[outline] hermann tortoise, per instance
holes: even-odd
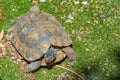
[[[74,50],[71,48],[72,42],[71,38],[67,35],[65,31],[62,27],[60,23],[57,21],[55,17],[50,14],[43,12],[40,11],[38,5],[33,5],[35,6],[31,7],[29,11],[17,18],[11,23],[9,28],[8,33],[6,36],[7,40],[11,41],[11,42],[15,48],[19,53],[28,63],[25,69],[26,72],[31,72],[38,69],[41,66],[46,66],[51,64],[56,63],[62,60],[67,56],[69,60],[71,62],[76,60],[76,56]]]

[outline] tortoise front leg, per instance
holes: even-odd
[[[76,56],[74,50],[70,47],[64,47],[66,48],[62,48],[62,49],[66,54],[69,59],[69,62],[72,62],[76,60]]]
[[[26,66],[25,72],[31,72],[36,70],[40,67],[41,63],[41,60],[37,61],[32,62]]]

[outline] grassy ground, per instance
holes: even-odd
[[[71,66],[73,70],[74,70],[78,73],[85,73],[87,80],[109,80],[116,77],[120,75],[120,24],[120,1],[118,0],[88,0],[86,5],[82,0],[79,0],[80,3],[78,4],[73,0],[67,0],[64,2],[65,0],[45,0],[47,1],[43,3],[41,1],[39,4],[41,10],[49,13],[55,16],[59,21],[65,28],[67,32],[68,33],[69,33],[73,41],[73,47],[75,51],[77,56],[77,60],[71,65],[67,65],[67,60],[65,61],[67,66]],[[31,5],[31,0],[0,0],[0,30],[3,29],[7,32],[9,24],[13,19],[29,10],[29,9]],[[6,59],[0,59],[0,78],[3,80],[26,80],[26,77],[22,75],[20,71],[18,69],[18,65],[12,62],[9,58],[4,58]],[[56,80],[56,76],[53,75],[57,74],[56,75],[66,71],[59,69],[51,69],[49,70],[45,68],[41,69],[35,73],[35,76],[37,80]],[[72,80],[77,80],[77,76],[74,75],[70,73],[68,74],[72,75]]]

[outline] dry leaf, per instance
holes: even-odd
[[[38,0],[33,0],[32,3],[32,5],[34,5],[38,4]]]
[[[64,9],[63,8],[62,13],[65,13],[66,9]]]
[[[27,61],[22,61],[22,59],[20,63],[19,61],[19,67],[20,71],[24,72],[25,71],[25,67],[27,63],[25,62]]]
[[[3,28],[0,34],[0,41],[1,41],[4,35],[4,31]]]
[[[3,44],[1,42],[0,44],[0,48],[3,48]]]
[[[65,64],[64,63],[60,64],[64,67],[65,67]]]
[[[2,53],[5,57],[6,53],[7,55],[6,51],[5,47],[1,48],[2,49]]]

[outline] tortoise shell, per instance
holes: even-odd
[[[55,62],[57,62],[65,58],[66,54],[61,50],[61,51],[60,50],[62,47],[70,46],[72,43],[72,42],[71,38],[70,38],[62,27],[62,25],[58,22],[56,18],[50,14],[43,12],[40,11],[38,6],[32,6],[29,11],[17,18],[11,23],[9,28],[8,33],[7,39],[11,41],[13,45],[17,50],[20,54],[22,56],[29,62],[36,61],[34,60],[42,59],[44,54],[48,51],[48,49],[52,46],[57,49],[59,49],[59,50],[60,52],[56,52],[59,53],[55,56],[57,56],[57,58]],[[44,65],[46,65],[43,58],[42,63]]]

